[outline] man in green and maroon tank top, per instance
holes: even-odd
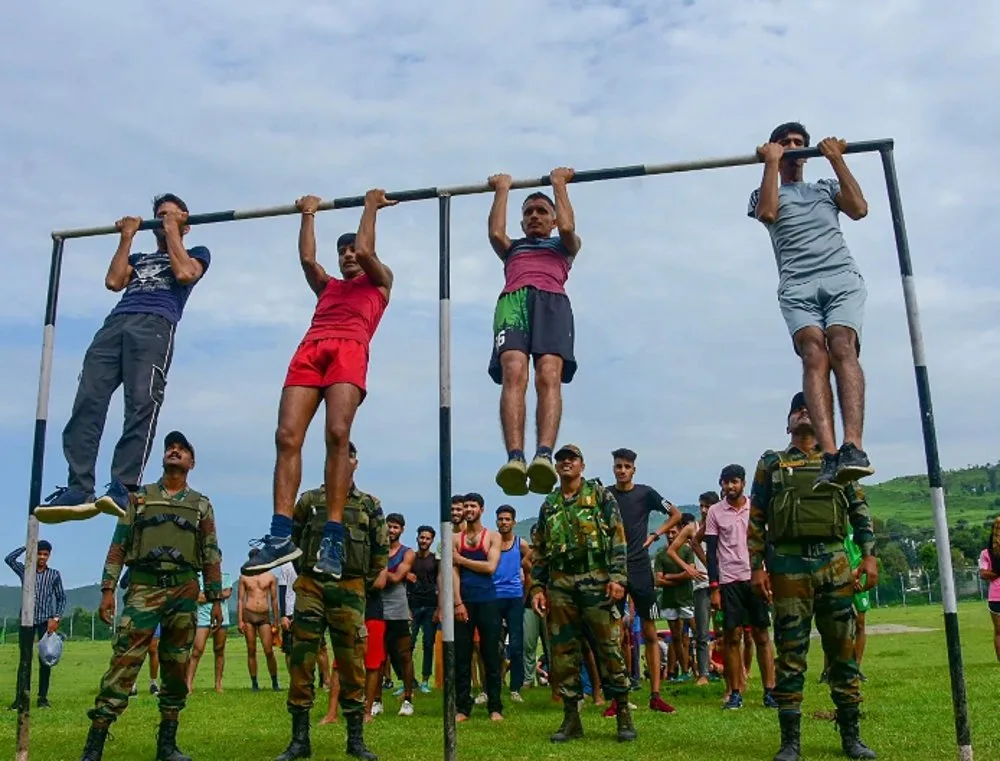
[[[343,279],[332,277],[317,260],[314,216],[321,202],[317,196],[306,196],[295,202],[302,215],[299,237],[300,262],[307,282],[318,298],[312,323],[291,360],[281,397],[276,435],[277,457],[273,484],[274,512],[269,534],[259,541],[257,551],[241,569],[241,574],[250,575],[263,572],[298,558],[302,553],[291,540],[293,510],[301,479],[301,452],[308,426],[322,401],[326,404],[326,456],[325,471],[327,522],[316,558],[307,558],[316,573],[340,579],[343,559],[343,513],[351,483],[351,469],[348,451],[351,427],[358,408],[365,398],[370,342],[388,305],[394,273],[375,254],[375,224],[378,210],[398,202],[387,199],[383,190],[374,189],[367,192],[357,234],[346,233],[337,240],[338,262]]]
[[[551,455],[559,429],[562,408],[561,383],[570,383],[575,373],[573,310],[564,285],[581,246],[567,189],[575,172],[562,166],[549,173],[555,200],[540,191],[529,194],[522,204],[521,228],[525,237],[511,241],[507,234],[507,203],[512,177],[498,173],[487,180],[496,193],[489,217],[489,237],[492,248],[504,264],[505,284],[496,304],[494,318],[494,343],[488,374],[502,388],[499,414],[508,461],[497,473],[496,482],[508,496],[551,493],[558,479]],[[536,452],[529,466],[525,457],[525,398],[529,373],[529,358],[534,362],[537,393]]]

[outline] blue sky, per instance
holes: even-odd
[[[0,246],[7,273],[0,284],[0,463],[13,544],[23,536],[50,230],[107,223],[127,213],[149,216],[149,198],[161,191],[178,192],[195,212],[289,203],[302,194],[349,196],[376,185],[393,189],[483,181],[493,171],[536,177],[559,165],[587,168],[751,153],[779,121],[802,119],[817,140],[830,133],[851,140],[893,136],[923,318],[942,460],[946,468],[997,459],[995,380],[1000,372],[1000,269],[992,252],[1000,227],[992,208],[1000,165],[992,142],[998,107],[991,99],[1000,7],[975,2],[958,15],[939,3],[637,2],[510,0],[502,4],[415,0],[404,5],[207,1],[195,17],[162,6],[109,2],[87,7],[64,1],[33,6],[6,4],[0,14],[0,80],[8,107],[0,118]],[[777,275],[766,231],[744,214],[761,169],[750,167],[571,187],[583,249],[568,282],[576,313],[579,374],[566,388],[562,436],[583,446],[590,473],[610,479],[610,449],[625,445],[639,451],[639,477],[679,504],[714,486],[721,465],[737,461],[751,469],[762,450],[785,443],[784,414],[801,377],[775,298]],[[277,400],[289,357],[308,324],[314,302],[297,266],[295,217],[196,228],[186,240],[212,249],[213,267],[193,293],[181,326],[158,434],[184,429],[199,451],[191,483],[214,499],[227,571],[236,571],[250,539],[268,528]],[[370,394],[356,421],[360,484],[416,524],[437,521],[437,206],[427,201],[388,209],[379,218],[378,251],[396,273],[395,295],[372,347]],[[876,155],[849,159],[871,205],[867,219],[843,227],[870,289],[862,355],[868,381],[866,445],[882,478],[924,470],[908,335],[883,181]],[[486,239],[487,195],[452,202],[454,489],[482,491],[490,508],[505,500],[492,481],[503,454],[497,418],[498,390],[487,376],[492,308],[503,275]],[[43,493],[66,480],[60,444],[84,350],[117,297],[102,288],[114,237],[68,243],[58,321]],[[105,517],[42,530],[70,587],[97,580],[113,522]],[[335,235],[357,226],[356,210],[323,213],[318,220],[320,257],[332,265]],[[305,489],[321,481],[321,430],[315,426],[305,450]],[[113,402],[98,464],[103,479],[122,419],[120,395]],[[832,175],[824,160],[807,164],[807,179]],[[524,515],[537,509],[537,499],[515,500]]]

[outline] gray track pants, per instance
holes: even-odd
[[[707,677],[709,673],[709,638],[711,622],[710,597],[710,591],[708,587],[694,590],[695,624],[696,648],[698,672],[699,676]]]
[[[68,486],[89,495],[95,493],[95,469],[99,446],[112,394],[122,385],[124,393],[124,429],[113,454],[111,477],[131,488],[139,486],[155,434],[157,418],[163,401],[167,375],[173,352],[174,325],[162,316],[149,314],[119,314],[109,316],[95,335],[85,355],[77,393],[70,418],[63,432],[63,447],[69,470]]]

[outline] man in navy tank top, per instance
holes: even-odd
[[[472,659],[475,633],[479,635],[480,651],[485,669],[487,704],[491,721],[503,720],[500,679],[500,620],[494,576],[500,560],[501,542],[499,535],[485,528],[482,523],[484,501],[481,495],[473,493],[466,495],[465,530],[453,538],[456,674],[456,722],[469,719],[473,705],[471,690]]]
[[[500,542],[500,558],[493,578],[496,591],[499,621],[508,631],[509,643],[507,655],[510,665],[510,697],[513,702],[523,702],[520,692],[525,680],[523,649],[524,629],[524,577],[526,572],[530,572],[530,552],[527,542],[513,533],[516,522],[516,510],[511,505],[505,504],[496,509],[497,526]]]

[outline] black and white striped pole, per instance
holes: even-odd
[[[892,146],[880,150],[888,195],[901,276],[915,375],[932,508],[942,600],[958,753],[959,761],[972,761],[973,753],[957,608],[946,507],[925,352],[911,261],[892,149]]]
[[[44,321],[42,350],[34,431],[26,539],[25,569],[22,588],[21,623],[19,634],[19,658],[17,674],[17,694],[18,708],[15,761],[28,761],[30,747],[30,702],[32,657],[35,637],[34,620],[36,592],[36,572],[39,525],[33,509],[41,502],[45,442],[54,345],[55,325],[64,242],[62,237],[53,237]]]
[[[443,666],[443,681],[444,761],[456,761],[456,712],[454,600],[451,506],[452,482],[451,399],[450,239],[450,195],[439,195],[439,388],[440,392],[439,423],[439,455],[441,578],[440,600]]]

